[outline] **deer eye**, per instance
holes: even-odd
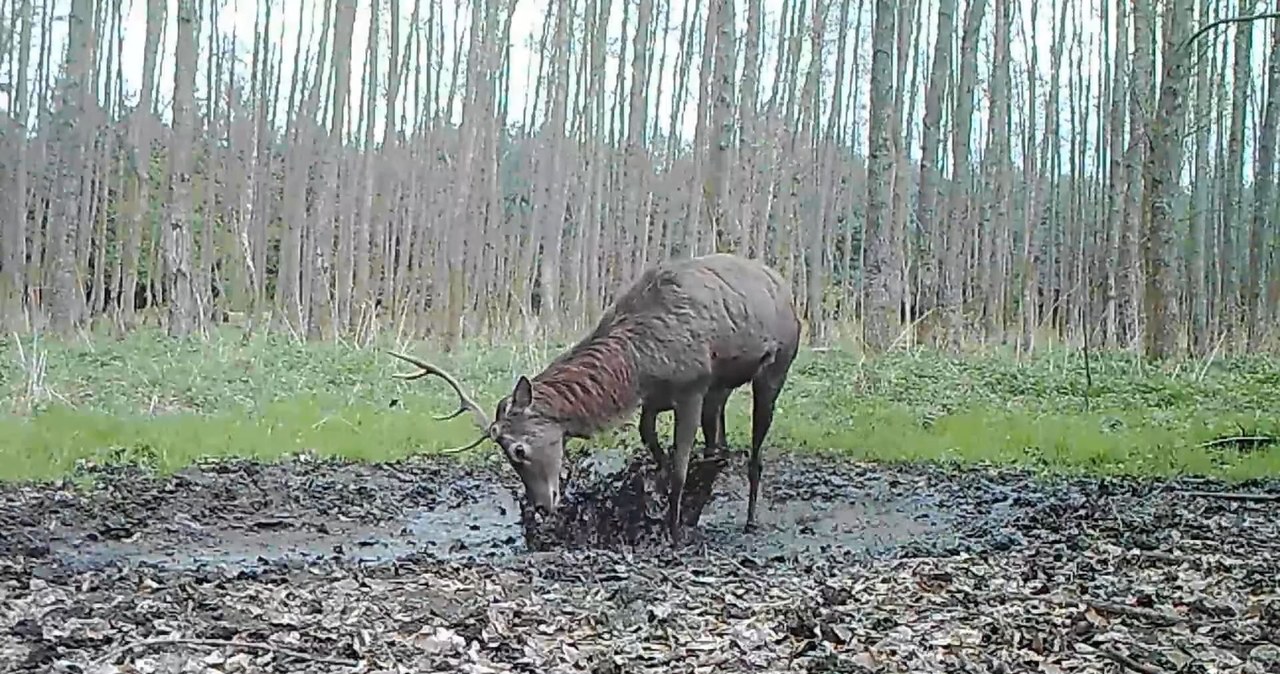
[[[522,442],[512,442],[510,445],[510,450],[512,457],[521,462],[527,461],[528,457],[528,445]]]

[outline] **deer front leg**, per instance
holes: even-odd
[[[683,537],[681,517],[681,504],[690,458],[700,421],[704,397],[702,392],[683,395],[676,400],[674,408],[675,440],[669,474],[668,527],[670,537],[673,545],[680,543]]]
[[[664,469],[665,453],[659,440],[656,428],[657,409],[642,404],[638,428],[642,442],[652,455],[659,470]]]
[[[709,458],[715,454],[717,450],[723,450],[725,446],[724,408],[731,393],[731,389],[711,389],[704,397],[701,410],[701,426],[705,444],[704,455]]]

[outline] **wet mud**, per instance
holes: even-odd
[[[1280,535],[1275,500],[1235,501],[1179,493],[1228,488],[1205,480],[1146,481],[1035,476],[1029,472],[980,466],[888,465],[782,452],[767,452],[756,530],[746,533],[747,471],[742,451],[690,465],[686,546],[674,551],[665,539],[665,484],[642,450],[600,450],[572,459],[564,506],[554,518],[539,518],[522,505],[520,482],[494,455],[473,466],[439,458],[370,465],[304,456],[268,465],[239,460],[202,463],[165,477],[134,467],[92,467],[56,483],[0,485],[0,671],[150,672],[509,671],[622,672],[677,671],[1020,671],[1046,662],[1063,671],[1095,671],[1111,658],[1077,645],[1113,628],[1100,613],[1080,624],[1082,599],[1048,610],[1026,598],[1069,590],[1096,594],[1101,606],[1134,601],[1148,619],[1170,601],[1183,612],[1208,611],[1234,631],[1204,647],[1247,662],[1280,625],[1274,580],[1280,573]],[[983,660],[939,659],[936,643],[984,638]],[[1257,481],[1229,489],[1280,494],[1280,483]],[[1064,634],[1047,643],[1027,634]]]
[[[20,554],[51,567],[82,571],[122,562],[172,570],[213,566],[246,569],[267,565],[303,566],[321,560],[342,563],[384,563],[410,555],[435,559],[494,558],[559,549],[670,547],[665,528],[666,481],[646,454],[601,450],[572,461],[563,507],[550,518],[526,506],[518,482],[501,464],[469,467],[438,458],[377,465],[305,458],[267,465],[243,461],[208,462],[162,477],[132,466],[93,469],[55,484],[4,487],[0,511],[0,554]],[[747,488],[745,455],[735,453],[692,461],[684,505],[687,545],[710,545],[729,553],[768,557],[886,554],[896,549],[955,548],[961,541],[1001,534],[1016,513],[1007,503],[959,501],[944,485],[928,485],[923,475],[816,458],[770,457],[762,487],[757,528],[746,533]]]

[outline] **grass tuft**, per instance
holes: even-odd
[[[990,462],[1032,466],[1043,470],[1155,476],[1188,473],[1238,479],[1280,474],[1280,446],[1250,450],[1200,446],[1218,437],[1280,434],[1280,362],[1260,355],[1156,367],[1128,354],[1095,354],[1088,409],[1080,354],[1053,350],[1020,362],[1000,354],[953,358],[923,349],[870,359],[837,350],[801,353],[780,402],[768,444],[872,460]],[[369,461],[391,460],[467,443],[476,435],[465,416],[441,423],[429,418],[455,409],[453,393],[438,379],[405,383],[389,376],[406,366],[381,350],[340,344],[304,344],[282,336],[262,335],[245,342],[230,332],[208,339],[173,340],[154,332],[139,332],[123,339],[97,341],[91,346],[13,338],[0,347],[0,387],[11,399],[0,417],[0,479],[43,479],[67,475],[81,460],[140,463],[168,472],[204,457],[243,456],[268,461],[302,451]],[[509,389],[518,375],[536,373],[563,345],[523,345],[511,347],[469,347],[446,356],[421,345],[398,345],[453,371],[487,408]],[[727,414],[729,442],[737,447],[748,445],[750,396],[745,386],[731,398]],[[639,446],[634,431],[626,430],[607,440]],[[670,442],[670,415],[661,416],[662,432]],[[481,458],[493,448],[483,444],[472,455]]]

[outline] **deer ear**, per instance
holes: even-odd
[[[526,408],[532,403],[532,393],[531,382],[526,376],[522,375],[518,380],[515,386],[511,401],[511,408],[516,409],[521,409]]]

